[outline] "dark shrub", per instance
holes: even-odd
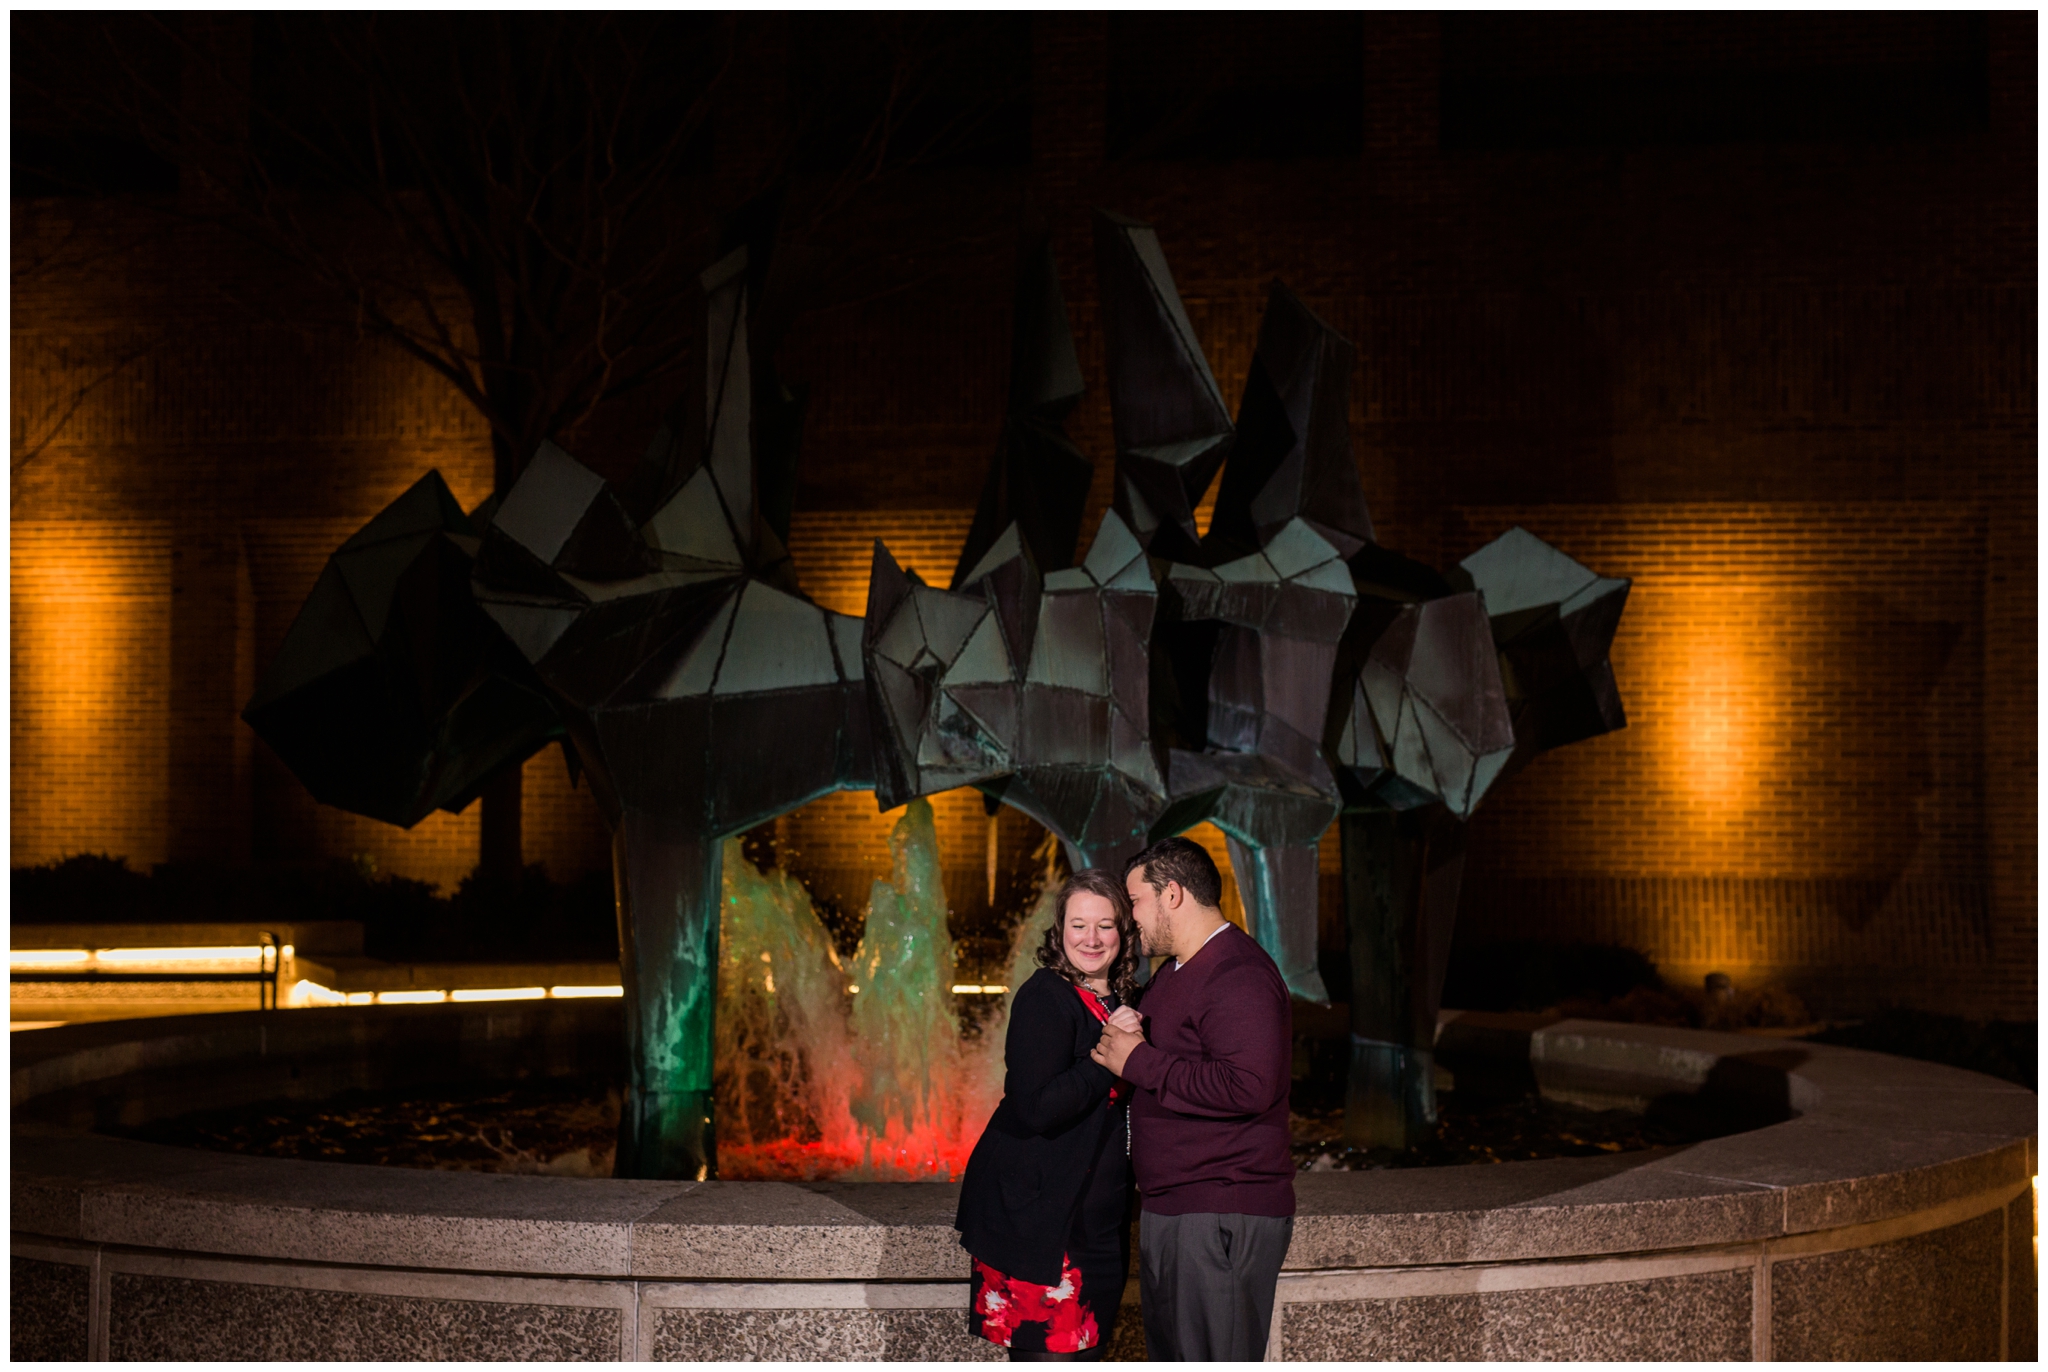
[[[618,954],[610,875],[597,872],[558,886],[536,865],[509,879],[471,874],[450,897],[441,897],[429,883],[378,873],[366,865],[339,860],[320,865],[243,868],[201,863],[160,864],[147,874],[134,872],[123,859],[91,854],[12,871],[12,923],[182,923],[347,920],[364,925],[366,954],[393,961],[444,960],[614,959]]]
[[[132,871],[124,859],[100,854],[78,854],[54,863],[13,869],[11,876],[11,923],[93,923],[148,922],[165,918],[157,912],[158,889],[148,876]]]
[[[1974,1021],[1957,1016],[1891,1008],[1860,1024],[1831,1029],[1811,1037],[1812,1041],[1865,1049],[1949,1065],[1994,1076],[2036,1090],[2039,1027],[2036,1022]]]
[[[1490,1011],[1540,1011],[1568,1001],[1606,1002],[1615,1000],[1638,988],[1658,988],[1661,984],[1653,962],[1638,950],[1610,945],[1535,942],[1531,941],[1453,948],[1447,971],[1442,1004],[1448,1008]]]

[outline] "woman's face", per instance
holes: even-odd
[[[1062,934],[1065,953],[1070,962],[1086,976],[1092,977],[1104,971],[1115,960],[1120,948],[1115,908],[1107,898],[1091,892],[1074,893],[1067,901]]]

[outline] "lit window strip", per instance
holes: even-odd
[[[189,966],[195,964],[245,964],[273,955],[289,961],[295,956],[295,945],[286,944],[281,947],[267,948],[258,945],[198,947],[81,949],[9,949],[10,968],[72,967],[82,965],[117,965],[130,968],[154,966]]]
[[[10,967],[37,967],[74,965],[91,961],[92,953],[88,950],[10,950]]]
[[[294,985],[293,1001],[316,1004],[431,1003],[447,1000],[459,1002],[554,998],[598,998],[623,996],[623,987],[558,985],[546,987],[490,988],[342,993],[302,979]],[[233,961],[225,953],[241,953],[240,961],[253,960],[259,950],[253,947],[247,950],[195,949],[162,950],[178,956],[163,956],[155,950],[106,950],[99,954],[100,960],[135,965]],[[28,968],[47,966],[73,966],[93,959],[91,950],[10,950],[10,965]],[[958,983],[950,986],[953,995],[1006,995],[1009,989],[1006,985]],[[281,956],[291,959],[294,949],[285,944]],[[858,994],[858,986],[848,985],[849,994]]]
[[[458,1002],[553,998],[595,998],[623,996],[622,986],[560,986],[344,993],[301,979],[293,987],[292,1003],[318,1005],[432,1003],[450,1000]],[[265,950],[252,946],[245,948],[118,949],[96,950],[10,950],[10,965],[27,968],[113,961],[127,966],[205,962],[252,961]],[[951,993],[959,995],[1007,995],[1009,988],[1004,985],[960,983],[951,985]],[[292,959],[295,949],[290,944],[279,950],[282,959]],[[857,995],[859,988],[849,984],[848,993]]]
[[[98,950],[96,959],[102,963],[123,963],[249,962],[270,954],[274,950],[255,945],[227,947],[122,948]],[[287,957],[293,955],[291,944],[275,951]]]
[[[290,1002],[296,1006],[445,1003],[465,1003],[553,998],[614,998],[623,996],[623,987],[573,985],[490,988],[428,989],[342,992],[302,979],[292,987]]]

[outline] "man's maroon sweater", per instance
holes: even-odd
[[[1229,925],[1178,969],[1164,965],[1138,1004],[1146,1023],[1146,1042],[1131,1051],[1123,1075],[1138,1088],[1131,1106],[1132,1159],[1145,1211],[1161,1215],[1228,1213],[1283,1217],[1295,1213],[1288,1102],[1291,1068],[1291,1010],[1288,992],[1275,964],[1251,937]]]

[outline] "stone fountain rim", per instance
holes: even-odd
[[[1629,1089],[1697,1087],[1712,1072],[1781,1088],[1795,1119],[1677,1149],[1481,1166],[1299,1174],[1290,1271],[1406,1267],[1721,1249],[1843,1229],[1883,1229],[2017,1192],[2036,1171],[2037,1101],[2032,1091],[1972,1072],[1830,1045],[1639,1025],[1446,1012],[1439,1048],[1526,1052],[1538,1078]],[[942,1183],[620,1181],[450,1172],[250,1157],[143,1143],[16,1119],[11,1180],[14,1231],[47,1239],[273,1260],[512,1274],[647,1280],[959,1280],[963,1259],[951,1223],[957,1187]],[[533,1012],[492,1004],[257,1012],[113,1022],[44,1030],[12,1045],[15,1107],[68,1082],[172,1065],[387,1037],[418,1016],[490,1017]]]

